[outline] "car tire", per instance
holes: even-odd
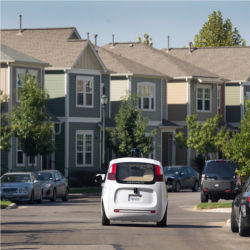
[[[107,217],[104,209],[103,202],[102,204],[102,225],[105,226],[110,225],[110,221]]]
[[[69,197],[69,192],[68,187],[65,192],[65,194],[62,198],[63,201],[68,201]]]
[[[37,202],[40,203],[42,203],[43,197],[43,191],[41,191],[40,197]]]
[[[248,229],[244,224],[244,220],[242,214],[242,213],[240,210],[239,217],[239,226],[238,224],[239,230],[239,235],[241,236],[245,236],[249,235],[249,231]]]
[[[167,207],[164,214],[164,215],[161,221],[157,222],[157,226],[160,227],[166,227],[167,225]]]
[[[235,212],[232,206],[231,219],[231,231],[234,232],[238,232],[239,230],[239,229],[236,219]]]
[[[174,190],[176,192],[180,192],[181,188],[180,182],[178,182],[180,181],[176,182]]]
[[[56,189],[53,189],[53,192],[51,200],[50,198],[51,202],[55,202],[57,198]]]
[[[197,192],[199,188],[199,184],[198,181],[195,181],[194,187],[192,188],[193,192]]]
[[[35,203],[34,202],[34,191],[32,190],[29,202],[31,204]]]
[[[201,192],[201,202],[203,203],[208,202],[208,196],[206,195],[205,194],[202,190]]]

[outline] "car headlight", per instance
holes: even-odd
[[[47,188],[53,187],[52,186],[52,184],[48,183],[44,186]]]
[[[25,187],[19,188],[19,193],[27,193],[28,191],[28,187],[26,185]]]

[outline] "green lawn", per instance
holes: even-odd
[[[222,202],[202,203],[197,204],[196,207],[198,209],[207,209],[222,208],[231,208],[232,206],[232,201],[228,201],[226,202]]]
[[[9,206],[12,202],[3,200],[0,200],[1,209],[3,209]]]
[[[84,194],[97,193],[101,193],[102,188],[100,186],[98,187],[88,187],[72,188],[70,189],[70,193],[73,194]]]

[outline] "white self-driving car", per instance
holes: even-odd
[[[102,225],[109,225],[111,221],[151,222],[157,223],[157,226],[165,227],[167,224],[167,219],[168,197],[162,165],[159,161],[143,158],[129,157],[127,158],[121,158],[115,159],[110,162],[104,185],[103,186],[101,203],[102,211]]]

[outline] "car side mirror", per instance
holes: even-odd
[[[184,174],[184,172],[182,172],[181,171],[180,176],[183,176]]]
[[[58,178],[55,179],[56,182],[61,180]]]

